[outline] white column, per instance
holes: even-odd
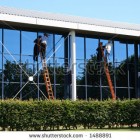
[[[71,87],[72,85],[71,90],[72,100],[75,101],[76,101],[76,50],[75,35],[75,31],[71,31],[70,33],[71,37],[71,68],[72,80],[72,84]]]

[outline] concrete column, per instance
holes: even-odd
[[[71,90],[72,100],[75,101],[76,101],[76,50],[75,35],[75,31],[71,31],[70,33],[71,37],[71,77],[72,75],[71,83],[72,81],[71,86]]]

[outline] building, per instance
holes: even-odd
[[[33,55],[34,41],[38,35],[43,35],[43,33],[48,33],[47,62],[50,73],[51,81],[53,88],[54,94],[56,98],[72,98],[72,100],[76,100],[76,98],[82,99],[97,98],[101,100],[110,97],[110,92],[106,77],[103,70],[103,65],[97,62],[97,49],[99,42],[106,44],[110,39],[113,43],[111,54],[109,57],[109,64],[108,62],[111,78],[115,93],[118,98],[140,98],[140,25],[108,21],[89,18],[72,16],[34,11],[0,6],[0,76],[0,95],[2,99],[18,97],[22,99],[35,98],[42,98],[42,96],[45,92],[44,83],[41,70],[42,67],[40,57],[37,62],[33,62]],[[28,80],[28,76],[33,76],[34,80],[32,82]]]

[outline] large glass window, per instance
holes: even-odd
[[[115,70],[116,82],[116,86],[119,87],[127,87],[127,79],[126,81],[127,74],[126,65],[127,67],[126,62],[127,64],[126,55],[126,44],[122,44],[117,42],[116,41],[114,46],[115,48]],[[121,79],[123,80],[120,80]]]
[[[22,99],[37,98],[44,98],[43,94],[47,96],[46,89],[43,76],[42,63],[40,57],[37,62],[33,60],[34,45],[34,41],[39,35],[43,36],[44,32],[39,32],[21,31],[6,29],[3,30],[4,54],[2,59],[2,29],[0,29],[0,80],[0,98],[2,94],[2,85],[5,97],[6,98],[13,98],[26,83],[28,80],[28,76],[34,75],[34,82],[29,82],[18,95],[17,97],[20,98],[22,92]],[[91,98],[98,99],[106,99],[112,96],[111,95],[106,75],[104,71],[104,63],[97,61],[97,48],[100,40],[103,44],[103,46],[107,44],[109,40],[103,39],[99,39],[82,37],[76,36],[76,74],[77,98],[82,99],[87,99]],[[50,78],[53,90],[57,98],[62,99],[66,96],[72,97],[70,94],[71,90],[71,74],[70,70],[71,56],[71,50],[70,37],[65,43],[65,38],[60,34],[56,34],[48,33],[46,57]],[[110,56],[107,62],[113,86],[115,91],[118,98],[135,98],[135,84],[136,80],[134,75],[136,71],[135,60],[135,53],[134,44],[131,43],[129,44],[120,41],[114,41]],[[138,68],[138,72],[140,72],[140,46],[138,49],[139,57]],[[3,86],[2,83],[2,63],[4,70],[3,72],[4,76]],[[22,70],[21,69],[18,64],[21,64]],[[66,66],[64,62],[68,63]],[[65,71],[68,66],[67,72]],[[64,74],[68,74],[67,76]],[[39,88],[38,90],[37,85]]]
[[[23,68],[22,75],[22,81],[21,85],[23,85],[20,87],[23,87],[26,83],[28,81],[28,77],[34,75],[33,79],[36,83],[36,85],[38,80],[37,76],[38,72],[40,69],[41,68],[37,68],[38,65],[36,61],[33,60],[34,48],[34,41],[37,37],[37,33],[36,32],[22,31],[21,34],[21,54],[22,70]],[[37,97],[38,93],[36,92],[38,92],[37,88],[34,84],[33,82],[29,82],[22,91],[22,98],[25,99],[31,98],[32,95],[32,98]],[[39,89],[39,86],[38,87]]]
[[[2,70],[2,29],[0,29],[0,70]]]
[[[135,73],[135,57],[134,48],[134,44],[128,44],[128,62],[127,60],[128,64],[128,67],[127,65],[128,71],[128,88],[129,88],[128,92],[128,96],[131,98],[133,98],[135,93],[134,94],[135,80],[135,75],[134,77]]]
[[[0,100],[2,96],[2,29],[0,29]]]
[[[23,54],[22,58],[22,62],[24,63],[28,61],[28,63],[31,63],[32,65],[33,61],[33,53],[34,45],[34,41],[37,37],[37,33],[32,32],[22,31],[22,56]]]
[[[84,37],[78,37],[77,35],[76,40],[76,70],[77,74],[76,72],[77,76],[76,78],[77,82],[77,97],[80,99],[85,99],[85,71],[84,67],[85,69],[85,63],[84,65],[85,60],[85,56],[84,45]]]
[[[87,38],[86,39],[86,58],[87,60],[91,59],[92,56],[96,57],[97,53],[96,49],[97,49],[99,41],[97,40],[99,39]]]
[[[140,97],[140,43],[138,46],[138,97]]]
[[[117,98],[127,98],[128,96],[128,89],[127,91],[128,85],[128,81],[127,74],[128,76],[127,65],[127,50],[126,45],[127,47],[126,43],[122,43],[119,41],[114,41],[114,50],[115,54],[114,58],[115,64],[115,76],[116,80],[115,78],[116,82],[116,94]]]
[[[55,35],[54,54],[55,58],[54,61],[54,65],[53,67],[55,68],[55,72],[54,77],[55,75],[54,79],[57,81],[54,81],[56,86],[56,97],[60,99],[64,98],[64,80],[65,76],[64,65],[64,42],[65,40],[63,36],[61,35]]]
[[[4,47],[5,45],[4,49],[4,53],[8,54],[9,55],[10,54],[15,55],[19,55],[20,53],[20,31],[14,30],[12,30],[4,29]]]
[[[84,73],[84,38],[82,37],[76,37],[76,59],[77,63],[76,67],[77,73],[77,84],[81,85],[84,83],[80,83],[79,80],[83,77]]]
[[[94,99],[98,98],[99,100],[100,94],[100,63],[98,63],[97,58],[97,50],[96,50],[98,46],[99,40],[97,39],[90,38],[86,38],[86,76],[85,74],[86,78],[87,92],[87,98],[96,98]]]
[[[4,82],[19,82],[20,80],[20,75],[19,77],[20,71],[20,69],[18,65],[20,57],[20,32],[16,30],[12,30],[4,29],[4,46],[3,44],[4,50],[4,59],[3,57],[4,63]],[[8,85],[9,87],[9,84]]]
[[[0,71],[2,68],[2,29],[0,29]]]

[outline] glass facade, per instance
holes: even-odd
[[[34,45],[34,41],[39,35],[43,36],[43,32],[36,32],[6,29],[2,28],[4,29],[0,29],[0,98],[6,99],[7,98],[14,98],[14,97],[22,99],[36,98],[40,99],[44,98],[43,94],[47,96],[44,82],[43,77],[42,65],[40,56],[37,61],[33,60]],[[106,76],[104,70],[102,62],[97,61],[97,49],[99,42],[102,42],[104,46],[109,40],[103,38],[97,37],[99,38],[80,36],[76,36],[76,75],[77,99],[97,99],[101,100],[106,99],[111,97],[110,91]],[[112,48],[111,53],[108,60],[108,65],[112,82],[113,84],[116,97],[121,99],[128,98],[136,98],[137,91],[139,92],[140,59],[140,45],[132,41],[131,42],[118,40],[113,39],[112,45],[113,44]],[[47,42],[47,49],[46,54],[47,64],[49,71],[52,86],[55,97],[59,99],[71,98],[71,81],[70,62],[71,64],[70,38],[66,35],[55,33],[48,32],[49,36]],[[29,82],[27,78],[31,76],[35,77],[33,82]]]

